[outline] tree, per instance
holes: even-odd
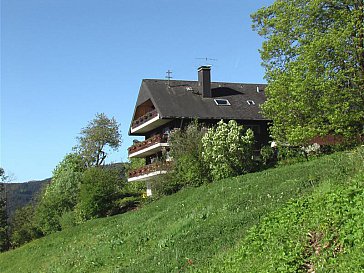
[[[76,213],[80,221],[88,220],[94,218],[102,217],[115,214],[119,212],[118,209],[117,200],[121,197],[121,191],[125,183],[123,171],[111,168],[101,167],[93,167],[86,170],[84,174],[83,173],[78,205],[77,203]]]
[[[51,182],[45,189],[41,196],[35,212],[35,220],[37,225],[44,234],[48,234],[60,230],[61,228],[60,220],[63,214],[73,210],[77,203],[79,194],[82,175],[85,169],[85,165],[81,157],[77,154],[72,154],[72,153],[65,156],[65,157],[57,166],[54,170]]]
[[[35,208],[34,204],[29,204],[25,206],[16,210],[13,218],[11,224],[11,244],[13,248],[18,247],[37,238],[41,237],[42,233],[40,231],[36,226],[34,220]]]
[[[5,194],[6,196],[4,183],[5,183],[7,179],[4,169],[0,167],[0,252],[2,252],[8,250],[9,246],[8,219],[7,214],[6,201],[5,196]]]
[[[253,163],[252,159],[253,153],[254,135],[251,129],[244,131],[243,126],[239,126],[236,121],[232,120],[226,123],[221,120],[216,127],[210,128],[202,138],[203,153],[202,151],[203,160],[208,164],[213,180],[219,180],[225,178],[242,174],[251,171],[253,167]]]
[[[275,139],[293,144],[300,144],[317,135],[338,134],[348,138],[362,133],[364,122],[364,0],[277,0],[270,6],[262,8],[252,15],[253,27],[265,40],[260,52],[266,72],[265,76],[268,82],[266,92],[268,99],[263,106],[263,111],[265,115],[273,120],[272,134]]]
[[[198,186],[209,180],[208,169],[205,165],[202,158],[202,144],[201,140],[206,132],[196,121],[191,123],[184,129],[177,129],[171,132],[169,139],[170,149],[170,154],[173,159],[173,175],[170,177],[176,182],[175,184],[181,187],[185,185],[194,186]]]
[[[84,159],[88,167],[94,166],[98,166],[103,165],[107,156],[106,148],[108,147],[113,150],[117,150],[121,144],[121,134],[119,130],[119,125],[114,118],[109,119],[104,113],[100,114],[96,114],[96,116],[86,127],[81,130],[81,135],[82,136],[78,137],[79,144],[75,147],[78,152]]]

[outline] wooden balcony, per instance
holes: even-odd
[[[170,162],[155,162],[157,163],[150,164],[138,169],[130,171],[128,177],[128,182],[139,181],[149,180],[149,179],[158,175],[164,174],[167,173],[170,168],[171,167]]]
[[[153,110],[140,117],[132,122],[131,128],[130,131],[131,134],[142,134],[154,129],[170,121],[170,119],[161,119],[156,109]]]
[[[163,147],[167,147],[169,146],[168,141],[168,136],[166,135],[158,134],[144,141],[137,143],[134,145],[128,148],[128,154],[129,158],[138,157],[143,158],[150,155],[154,154],[162,150]]]

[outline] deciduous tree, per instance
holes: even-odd
[[[263,105],[264,114],[275,121],[272,130],[274,138],[292,143],[300,144],[317,135],[334,134],[342,135],[348,138],[362,132],[364,123],[364,0],[277,0],[270,6],[262,8],[252,15],[253,27],[265,40],[260,52],[266,72],[266,77],[268,84],[266,91],[268,98],[267,102]]]
[[[202,154],[202,148],[203,150],[201,139],[207,131],[199,125],[196,120],[191,123],[185,128],[172,131],[169,138],[170,150],[170,154],[173,159],[173,173],[172,178],[175,182],[176,185],[181,187],[186,185],[193,186],[198,186],[205,182],[209,181],[209,176],[208,169],[203,161]]]
[[[35,214],[36,223],[44,234],[48,234],[57,231],[61,229],[60,220],[63,214],[73,210],[77,203],[79,194],[82,174],[85,169],[84,163],[81,157],[76,154],[68,154],[57,166],[53,172],[52,180],[51,182],[44,191],[40,198]]]
[[[112,150],[117,150],[121,144],[121,134],[119,129],[119,125],[120,126],[114,118],[109,118],[103,113],[97,115],[86,127],[81,130],[81,135],[82,136],[78,137],[79,144],[75,147],[78,152],[83,158],[88,167],[95,166],[99,166],[104,164],[107,156],[107,148],[110,148]]]
[[[76,208],[76,213],[80,222],[94,218],[102,217],[115,214],[119,212],[119,209],[117,203],[118,199],[123,197],[121,192],[124,185],[125,185],[124,176],[121,170],[102,167],[92,167],[85,171],[82,177],[82,181],[80,190],[79,201]]]
[[[13,248],[18,247],[37,238],[41,237],[42,233],[40,231],[36,226],[34,220],[35,206],[31,203],[21,208],[17,209],[12,220],[11,225],[11,244]]]

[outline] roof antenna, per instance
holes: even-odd
[[[170,87],[170,79],[174,78],[171,76],[172,72],[172,71],[169,70],[165,73],[167,74],[165,78],[169,79],[168,80],[168,87]]]
[[[205,61],[205,65],[210,66],[212,66],[211,61],[219,61],[217,59],[205,57],[203,58],[197,58],[195,59],[204,60]]]

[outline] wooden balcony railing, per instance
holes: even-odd
[[[166,135],[158,134],[144,141],[140,142],[139,142],[128,148],[128,155],[135,153],[139,151],[147,148],[155,144],[160,143],[167,143],[168,141],[168,136]]]
[[[149,174],[158,171],[167,171],[170,169],[171,165],[171,163],[169,162],[158,162],[151,164],[147,165],[135,170],[130,171],[129,174],[129,178],[131,178]]]
[[[156,109],[153,110],[140,117],[132,122],[132,128],[135,128],[141,125],[150,120],[158,115],[158,113]]]

